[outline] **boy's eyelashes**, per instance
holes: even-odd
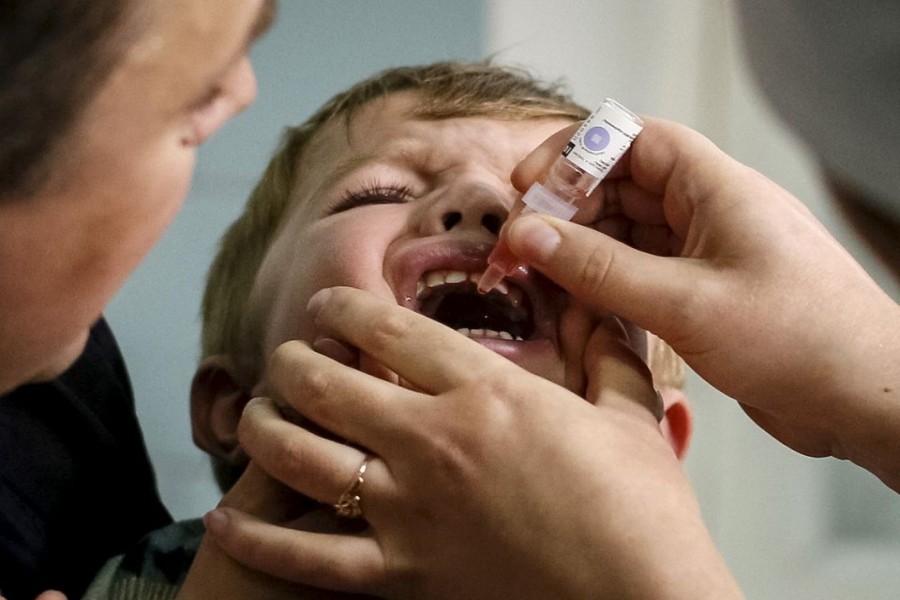
[[[346,191],[338,201],[328,207],[326,214],[332,215],[352,209],[360,206],[380,204],[395,204],[408,202],[411,198],[411,191],[408,186],[372,185],[357,191]]]

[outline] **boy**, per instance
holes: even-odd
[[[583,396],[587,388],[582,362],[587,336],[601,319],[626,330],[636,355],[647,355],[647,334],[607,316],[598,318],[569,303],[562,291],[534,272],[519,271],[496,291],[482,297],[475,287],[516,193],[509,181],[510,171],[529,151],[554,132],[589,114],[558,91],[516,71],[480,64],[440,63],[428,66],[391,69],[362,82],[331,100],[303,125],[289,130],[239,219],[225,235],[209,276],[204,304],[203,357],[192,386],[191,399],[195,442],[212,456],[217,480],[224,490],[230,487],[247,465],[237,440],[237,425],[246,402],[261,391],[266,357],[285,340],[298,339],[312,343],[318,334],[304,307],[317,290],[338,285],[360,288],[424,314],[485,345],[528,370]],[[196,550],[202,528],[190,523],[158,533],[148,544],[124,558],[117,573],[104,575],[113,590],[173,591]],[[665,432],[679,458],[684,453],[690,433],[690,415],[680,391],[681,367],[664,345],[651,343],[651,364],[666,400]],[[194,572],[185,594],[243,594],[222,572],[201,585],[204,572]],[[359,369],[394,381],[398,378],[363,355],[355,358]],[[325,492],[311,495],[331,505]],[[340,521],[325,526],[354,526]]]

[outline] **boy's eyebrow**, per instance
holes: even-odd
[[[395,165],[401,167],[408,168],[413,165],[418,153],[414,148],[399,148],[395,153],[385,154],[370,153],[351,157],[336,163],[333,168],[322,181],[316,190],[317,194],[325,193],[346,177],[362,167],[372,163],[377,163],[385,165]]]
[[[378,157],[372,153],[367,155],[355,156],[335,164],[334,169],[331,170],[323,180],[317,190],[318,194],[330,189],[347,176],[361,167],[373,161]]]

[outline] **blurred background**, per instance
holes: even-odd
[[[164,500],[175,518],[195,517],[214,507],[220,495],[211,476],[207,458],[191,441],[188,406],[189,386],[199,354],[199,308],[205,274],[223,230],[235,218],[278,141],[284,125],[300,123],[333,94],[385,67],[447,59],[476,60],[491,56],[499,63],[520,65],[545,78],[565,81],[576,99],[591,108],[610,95],[636,112],[678,120],[701,131],[730,154],[759,170],[801,198],[895,298],[900,297],[897,287],[835,215],[806,150],[773,114],[748,77],[731,0],[554,0],[456,0],[452,3],[433,0],[348,0],[338,3],[307,0],[282,0],[276,25],[252,52],[260,87],[258,101],[203,148],[191,195],[172,228],[110,306],[107,315],[127,358],[138,403],[138,411]],[[794,454],[756,428],[734,403],[691,375],[688,389],[696,414],[695,436],[686,464],[712,534],[748,598],[897,598],[900,584],[900,499],[866,472],[834,459],[810,459]]]

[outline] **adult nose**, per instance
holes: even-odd
[[[497,236],[508,214],[508,204],[502,192],[484,183],[469,183],[457,187],[438,198],[426,208],[426,213],[422,219],[420,229],[424,235],[436,235],[448,232],[473,232]]]

